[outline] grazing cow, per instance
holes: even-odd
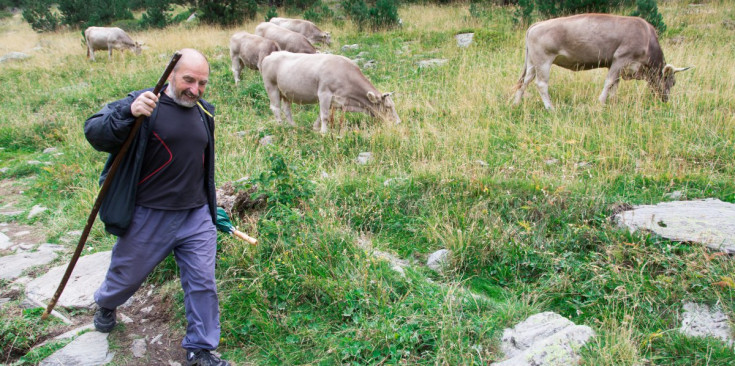
[[[537,76],[536,84],[546,109],[553,109],[548,92],[549,73],[552,64],[575,71],[604,67],[609,69],[599,101],[604,104],[608,96],[613,96],[620,78],[629,79],[646,80],[652,89],[664,102],[668,100],[671,87],[675,84],[674,74],[689,68],[678,68],[666,63],[654,27],[641,18],[603,14],[582,14],[546,20],[530,26],[526,34],[526,51],[525,64],[520,78],[515,87],[515,104],[520,103],[526,86]]]
[[[259,70],[262,60],[271,53],[279,50],[278,46],[274,41],[255,35],[245,32],[238,32],[233,35],[230,40],[230,55],[232,63],[232,72],[233,70],[236,86],[240,80],[241,69],[245,66],[253,70]]]
[[[301,34],[268,22],[263,22],[256,27],[255,32],[259,36],[270,39],[276,42],[281,50],[296,53],[303,53],[312,54],[316,53],[316,50],[306,37]]]
[[[309,21],[300,19],[293,19],[287,18],[275,17],[270,19],[270,22],[282,27],[301,34],[305,36],[312,44],[321,43],[328,45],[331,45],[331,36],[329,32],[325,32],[321,30],[313,23]]]
[[[113,49],[118,49],[122,52],[127,49],[131,50],[138,56],[141,51],[141,44],[132,40],[122,29],[115,27],[88,27],[84,32],[87,48],[87,57],[92,60],[95,60],[94,51],[99,50],[108,50],[108,57],[111,58]]]
[[[327,54],[301,54],[279,51],[267,56],[262,63],[261,72],[270,101],[270,107],[276,117],[277,122],[281,122],[281,107],[290,125],[294,125],[291,113],[291,103],[306,104],[319,103],[320,110],[313,129],[319,129],[322,134],[327,133],[332,108],[346,111],[367,113],[384,121],[399,123],[400,119],[397,114],[390,93],[380,93],[368,80],[351,60],[342,56]]]

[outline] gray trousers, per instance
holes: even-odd
[[[184,292],[185,310],[188,323],[185,337],[182,341],[182,347],[188,349],[204,349],[213,350],[218,346],[220,335],[219,310],[215,279],[216,231],[208,205],[199,208],[178,211],[160,210],[136,206],[131,224],[126,234],[118,239],[112,250],[112,260],[104,281],[94,295],[96,303],[102,307],[113,309],[123,304],[134,294],[151,271],[173,251],[177,263],[180,269],[180,280]]]

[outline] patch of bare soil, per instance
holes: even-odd
[[[129,305],[118,308],[117,313],[118,324],[110,334],[109,341],[114,347],[111,351],[115,352],[114,363],[118,365],[168,365],[172,362],[185,363],[185,353],[181,346],[181,341],[185,333],[184,325],[179,326],[175,325],[174,316],[174,295],[169,292],[163,293],[156,293],[152,285],[140,288]],[[139,339],[145,340],[145,353],[140,357],[135,356],[133,350],[133,342]]]

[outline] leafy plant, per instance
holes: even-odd
[[[46,2],[42,0],[28,0],[24,5],[23,14],[22,12],[23,17],[31,26],[36,32],[48,32],[57,30],[60,24],[60,20],[51,10]]]
[[[238,24],[245,19],[254,19],[257,11],[257,4],[255,0],[228,0],[224,1],[206,0],[198,1],[198,8],[201,13],[201,22],[208,24],[216,24],[228,26]]]
[[[357,25],[360,31],[367,27],[373,30],[391,28],[398,25],[400,20],[398,16],[396,0],[377,0],[373,6],[369,6],[364,0],[343,0],[342,5],[347,14]]]
[[[636,0],[636,10],[630,15],[634,16],[638,16],[643,18],[656,28],[659,34],[665,32],[667,28],[664,22],[663,17],[659,12],[657,6],[656,0]]]
[[[169,0],[145,0],[146,12],[142,14],[140,22],[143,27],[148,28],[163,28],[172,22],[171,15],[168,13],[171,9],[171,5]]]

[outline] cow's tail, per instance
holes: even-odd
[[[87,30],[82,30],[81,32],[83,37],[82,40],[82,44],[87,50],[87,58],[90,58],[90,48],[86,36],[85,31]]]
[[[515,92],[519,89],[520,89],[523,84],[524,80],[526,76],[528,63],[528,41],[526,36],[525,54],[524,63],[522,70],[521,76],[516,84],[513,88],[513,92]]]

